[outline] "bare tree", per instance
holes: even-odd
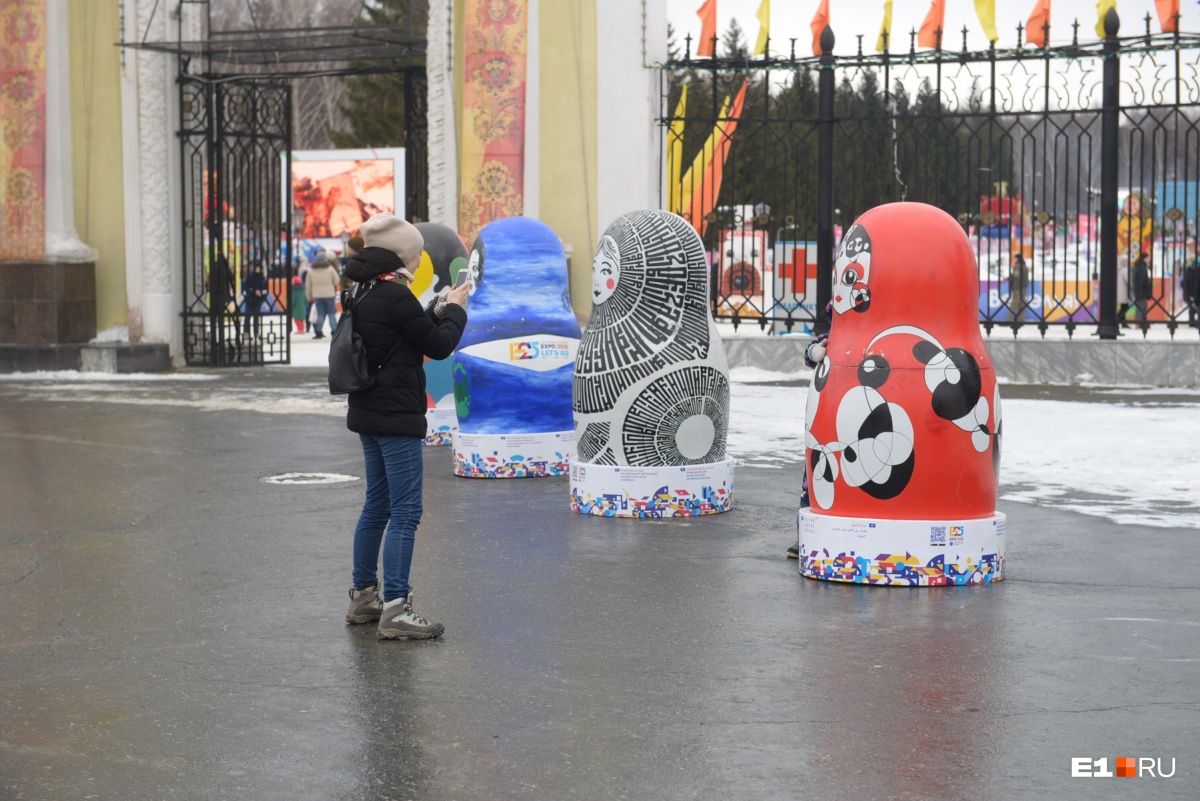
[[[352,26],[361,12],[363,0],[211,0],[211,23],[213,32],[292,29],[318,29],[322,27]],[[333,76],[314,76],[294,81],[293,124],[293,141],[296,149],[324,149],[333,147],[331,132],[345,131],[346,126],[338,107],[346,95],[344,82]],[[313,60],[304,62],[304,70],[314,72],[346,66],[342,62],[322,62],[320,52],[313,52]],[[276,70],[266,66],[241,67],[244,72],[268,74]]]

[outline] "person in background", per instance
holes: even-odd
[[[1125,316],[1133,305],[1130,300],[1131,290],[1130,274],[1128,256],[1119,256],[1117,262],[1117,289],[1116,293],[1118,306],[1117,313],[1117,320],[1121,328],[1130,328]]]
[[[1148,304],[1153,293],[1153,289],[1150,271],[1145,251],[1139,253],[1132,269],[1132,295],[1136,309],[1136,319],[1144,332],[1148,327],[1147,314]]]
[[[306,293],[303,279],[299,276],[294,276],[292,282],[290,301],[290,313],[295,325],[296,333],[303,334],[305,330],[305,324],[307,317],[307,308]]]
[[[1012,311],[1011,320],[1014,328],[1018,327],[1024,321],[1025,313],[1028,303],[1026,295],[1028,289],[1029,271],[1022,253],[1018,252],[1013,258],[1010,271],[1009,282],[1010,303]]]
[[[1197,310],[1200,305],[1200,256],[1198,256],[1183,270],[1181,282],[1181,290],[1187,306],[1189,326],[1200,327],[1200,323],[1197,319]]]
[[[340,286],[340,278],[334,264],[334,258],[323,250],[318,256],[306,279],[306,296],[316,307],[317,316],[314,325],[314,339],[324,339],[324,326],[327,316],[330,321],[330,333],[337,325],[337,297]]]
[[[234,274],[223,251],[217,255],[209,271],[210,308],[221,309],[224,314],[229,311],[229,302],[236,299]]]
[[[376,215],[361,226],[365,246],[349,260],[345,272],[357,285],[352,297],[354,331],[362,338],[369,364],[378,366],[373,386],[348,394],[347,428],[359,435],[365,458],[365,499],[354,533],[352,584],[346,622],[356,624],[378,621],[377,636],[383,639],[426,639],[441,636],[444,625],[427,621],[414,611],[410,574],[416,530],[422,516],[423,457],[427,402],[424,358],[445,359],[454,352],[467,322],[465,307],[468,290],[466,283],[437,298],[424,310],[407,285],[419,265],[424,243],[417,227],[389,213]],[[377,580],[382,546],[383,585]]]
[[[357,254],[364,246],[364,242],[361,236],[356,235],[351,237],[347,240],[346,247],[343,257],[341,280],[341,291],[346,292],[353,288],[354,282],[345,275],[345,265],[348,264],[350,258]]]
[[[311,269],[311,263],[302,255],[294,257],[294,274],[300,277],[303,286],[307,286],[307,277]],[[310,322],[312,319],[312,302],[306,298],[305,303],[304,320]]]
[[[268,281],[263,271],[262,261],[255,261],[252,270],[243,280],[243,296],[245,312],[243,320],[243,332],[246,336],[250,335],[253,320],[253,333],[255,337],[261,337],[261,329],[262,307],[268,298]]]

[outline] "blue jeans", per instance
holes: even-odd
[[[423,463],[423,443],[419,437],[364,435],[360,434],[365,459],[366,497],[355,531],[353,554],[353,586],[357,589],[373,586],[377,580],[377,568],[382,540],[383,596],[385,602],[407,596],[411,590],[409,580],[416,530],[422,515]]]
[[[315,325],[315,332],[318,334],[323,334],[325,320],[328,315],[330,322],[330,333],[335,328],[337,323],[336,306],[336,298],[331,297],[329,298],[318,298],[314,299],[314,304],[317,309],[317,315]]]

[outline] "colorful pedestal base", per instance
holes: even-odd
[[[1006,515],[998,513],[988,518],[969,520],[875,520],[837,517],[815,513],[804,507],[798,516],[799,568],[801,575],[814,579],[869,584],[909,586],[939,586],[989,583],[1002,580],[1004,571]]]
[[[448,446],[452,444],[452,434],[458,427],[457,415],[454,409],[433,408],[427,411],[427,434],[423,442],[426,446]]]
[[[577,513],[611,517],[646,518],[681,517],[721,513],[730,510],[733,504],[733,457],[720,462],[678,467],[622,467],[588,464],[572,460],[570,466],[571,509]]]
[[[574,431],[503,435],[469,434],[456,429],[452,434],[454,474],[461,477],[484,478],[523,478],[567,475],[569,462],[574,455],[576,441]]]

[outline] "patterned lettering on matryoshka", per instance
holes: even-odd
[[[614,220],[600,240],[594,256],[592,280],[593,308],[574,367],[573,404],[579,459],[584,463],[651,467],[705,464],[724,460],[727,437],[729,398],[728,366],[708,308],[708,267],[701,239],[683,218],[663,211],[639,211]]]

